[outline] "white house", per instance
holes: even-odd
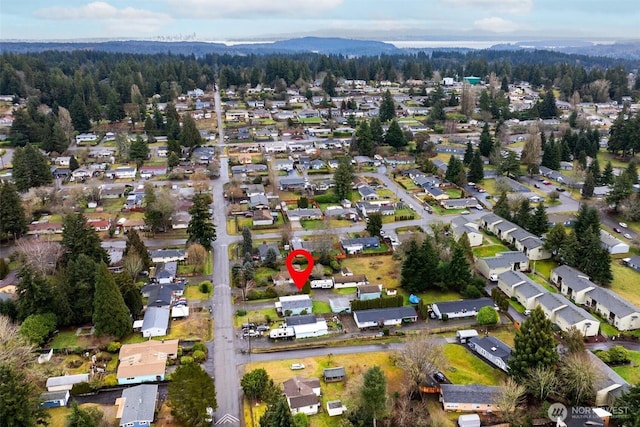
[[[369,283],[365,275],[341,275],[339,276],[334,276],[333,279],[334,284],[334,288],[338,289],[345,288],[361,286],[369,284]]]
[[[147,338],[159,336],[166,336],[169,325],[170,311],[169,307],[148,307],[145,312],[143,323],[141,330],[143,337]]]
[[[320,380],[317,378],[312,378],[304,379],[299,377],[295,377],[288,380],[283,383],[283,392],[287,399],[292,414],[303,413],[307,415],[314,415],[318,413],[320,404],[319,396],[321,395]]]
[[[417,314],[415,308],[411,306],[405,306],[401,307],[394,307],[378,309],[374,309],[354,311],[353,315],[356,325],[361,329],[386,326],[398,326],[407,323],[415,323],[417,320]]]
[[[76,374],[74,375],[68,375],[55,377],[51,377],[47,379],[46,384],[47,391],[51,392],[71,390],[74,384],[85,382],[89,382],[89,374]]]
[[[284,315],[288,316],[306,314],[312,314],[312,302],[308,295],[303,294],[301,295],[295,295],[279,297],[279,301],[275,302],[275,307],[276,311]]]
[[[508,361],[512,358],[511,353],[512,349],[507,345],[498,339],[492,336],[487,336],[485,337],[473,337],[469,339],[468,346],[474,351],[497,367],[506,372],[508,371]]]
[[[442,320],[444,316],[449,319],[468,317],[475,317],[480,309],[486,306],[494,307],[494,304],[491,298],[477,298],[479,299],[458,300],[456,301],[440,302],[432,304],[432,310],[436,317]]]
[[[588,276],[581,272],[573,268],[566,265],[561,265],[551,271],[550,280],[560,288],[560,292],[577,304],[585,304],[589,292],[598,286],[590,281]]]
[[[482,245],[483,239],[483,235],[479,230],[479,226],[474,222],[467,220],[464,216],[460,216],[451,220],[451,229],[456,240],[458,240],[462,235],[466,233],[471,247],[476,247]]]
[[[596,336],[599,330],[600,322],[583,309],[575,305],[563,296],[559,294],[551,293],[547,292],[536,299],[536,306],[540,307],[550,321],[558,326],[561,330],[566,331],[574,327],[582,333],[584,337]]]
[[[328,326],[325,319],[314,315],[300,315],[298,316],[294,316],[286,317],[285,320],[286,327],[292,327],[295,333],[295,337],[300,339],[317,337],[327,335],[328,333]]]
[[[586,298],[585,305],[593,309],[610,324],[622,331],[640,329],[640,309],[622,298],[613,291],[599,287],[596,287],[589,291]]]
[[[480,273],[487,278],[498,275],[508,270],[519,271],[527,271],[529,268],[529,261],[527,257],[523,252],[517,251],[510,251],[496,254],[496,256],[483,258],[478,259],[476,266]]]
[[[600,230],[600,236],[601,246],[609,251],[611,255],[620,254],[628,253],[630,249],[629,245],[604,230]]]

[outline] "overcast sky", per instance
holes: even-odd
[[[402,37],[433,35],[462,37],[471,40],[480,37],[514,41],[530,38],[582,38],[590,40],[625,39],[640,39],[640,3],[636,0],[341,0],[112,0],[97,1],[76,0],[0,0],[0,39],[28,39],[147,38],[195,35],[198,40],[218,41],[257,38],[270,39],[308,35],[339,36],[394,40]]]

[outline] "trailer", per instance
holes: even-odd
[[[310,287],[313,289],[329,289],[333,288],[334,284],[332,279],[324,279],[322,280],[311,280],[310,283]]]
[[[293,327],[283,327],[276,329],[272,329],[269,334],[269,338],[274,340],[281,339],[291,339],[295,338],[295,332]]]

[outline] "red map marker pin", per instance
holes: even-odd
[[[286,260],[286,265],[291,277],[295,284],[298,289],[301,290],[311,274],[312,270],[314,266],[314,261],[311,253],[306,250],[302,249],[298,249],[289,253]],[[305,270],[297,270],[294,266],[293,261],[297,256],[301,256],[307,259],[307,266]]]

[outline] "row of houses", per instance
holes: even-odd
[[[523,252],[529,260],[542,260],[551,258],[551,253],[544,249],[544,243],[541,238],[525,230],[521,227],[495,214],[491,213],[481,217],[481,224],[482,228],[492,233],[507,244],[515,246],[517,250]]]

